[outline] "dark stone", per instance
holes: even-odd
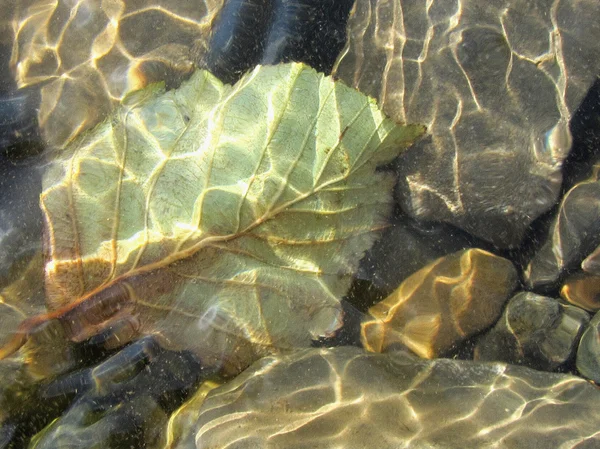
[[[94,363],[88,368],[81,368],[60,375],[53,380],[37,382],[29,376],[24,367],[9,361],[1,361],[0,366],[3,382],[0,391],[0,428],[12,432],[7,447],[25,447],[31,437],[36,448],[87,448],[92,447],[113,448],[145,448],[151,442],[155,442],[164,431],[168,415],[177,409],[197,388],[204,379],[215,373],[204,368],[190,352],[167,351],[152,337],[146,337],[129,345],[102,361]]]
[[[543,246],[538,250],[525,270],[525,280],[530,288],[537,288],[557,284],[566,273],[577,269],[581,266],[582,262],[600,243],[600,222],[598,218],[600,214],[600,174],[597,169],[590,179],[579,183],[568,191],[561,201],[556,217],[550,228],[547,239]]]
[[[208,51],[200,62],[200,66],[207,69],[224,82],[234,84],[246,71],[258,64],[265,47],[265,41],[268,30],[267,24],[271,19],[273,7],[272,0],[227,0],[215,22],[214,28],[208,46]]]
[[[207,52],[201,60],[199,65],[208,69],[224,82],[234,83],[247,71],[259,64],[266,65],[292,61],[305,63],[319,71],[329,73],[346,40],[346,24],[353,0],[228,0],[218,16]]]
[[[492,329],[480,338],[475,348],[475,360],[503,362],[527,366],[536,369],[548,371],[555,371],[573,359],[582,333],[589,320],[589,316],[585,311],[573,306],[560,304],[558,300],[542,296],[529,292],[521,292],[513,297],[508,303],[500,319]]]
[[[366,0],[357,3],[349,20],[348,43],[334,67],[334,74],[349,84],[378,99],[384,111],[398,121],[427,124],[430,136],[416,144],[399,162],[398,168],[401,179],[398,189],[401,205],[408,214],[420,220],[445,221],[501,247],[518,247],[531,222],[554,205],[561,188],[561,164],[571,148],[570,119],[600,72],[600,21],[600,4],[595,0],[574,1],[568,0],[488,0],[483,7],[478,0],[455,0],[433,3],[400,0],[388,1]]]
[[[577,368],[582,375],[600,384],[600,312],[597,312],[590,322],[581,339],[577,353],[577,357],[576,364]]]

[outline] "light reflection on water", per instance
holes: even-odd
[[[254,63],[302,60],[328,72],[377,99],[395,120],[428,124],[428,135],[398,163],[397,205],[387,231],[363,261],[344,308],[365,317],[368,309],[406,281],[396,309],[407,310],[405,328],[387,330],[424,342],[427,354],[449,319],[460,337],[435,356],[472,359],[481,332],[503,318],[495,311],[489,322],[461,324],[460,317],[472,313],[472,294],[490,298],[490,285],[478,286],[482,271],[458,262],[442,273],[431,275],[433,259],[473,246],[510,259],[522,277],[517,290],[528,289],[558,299],[561,283],[570,273],[587,279],[580,262],[596,248],[586,234],[597,233],[597,210],[564,204],[561,225],[550,222],[560,200],[562,164],[573,142],[575,156],[589,172],[600,143],[598,122],[572,136],[567,126],[599,74],[600,7],[591,1],[495,1],[483,6],[472,0],[446,2],[364,1],[357,5],[349,23],[349,44],[344,48],[344,20],[350,1],[204,0],[61,1],[54,4],[15,2],[2,11],[3,76],[0,103],[0,297],[0,343],[5,344],[20,320],[43,310],[41,253],[43,230],[38,202],[47,160],[100,121],[130,92],[160,80],[175,88],[199,64],[232,83]],[[593,387],[573,377],[541,374],[506,366],[426,362],[400,352],[391,357],[368,355],[357,349],[309,351],[283,360],[267,358],[233,381],[199,369],[201,361],[186,351],[165,351],[160,337],[139,340],[121,350],[105,343],[122,335],[110,321],[93,340],[57,344],[57,334],[43,328],[36,338],[52,350],[42,357],[32,343],[14,358],[0,362],[0,447],[27,447],[33,434],[40,432],[30,447],[151,447],[204,447],[209,444],[249,447],[332,447],[352,441],[349,428],[368,444],[376,438],[386,447],[422,447],[433,443],[451,447],[473,447],[510,439],[518,447],[529,447],[536,432],[543,432],[549,448],[567,441],[597,444],[599,400]],[[576,373],[575,348],[595,306],[586,315],[568,326],[568,331],[538,344],[573,346],[556,371]],[[314,345],[360,344],[359,325],[354,323]],[[549,226],[554,239],[540,264],[544,277],[536,278],[526,266],[543,242]],[[200,404],[207,391],[193,395],[196,387],[231,381],[208,400],[202,415],[188,404]],[[196,323],[208,332],[221,325],[219,305],[212,305]],[[446,312],[446,304],[428,315],[409,320],[430,299],[449,303],[458,319]],[[548,424],[538,424],[536,403],[561,404],[565,413],[550,408]],[[528,311],[514,335],[526,335],[538,316]],[[534,361],[503,354],[505,362],[535,366]],[[414,307],[407,306],[429,282],[428,296]],[[599,116],[598,102],[587,105],[586,116]],[[590,194],[581,201],[588,206],[598,199]],[[591,216],[589,226],[570,225]],[[39,380],[51,371],[58,377]],[[36,369],[22,369],[23,360]],[[13,73],[6,71],[11,56]],[[510,294],[500,299],[499,311]],[[49,145],[40,156],[43,140]]]

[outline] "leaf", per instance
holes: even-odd
[[[199,71],[179,89],[167,92],[156,85],[127,97],[120,110],[65,151],[73,156],[57,160],[46,172],[41,203],[46,221],[46,290],[49,309],[56,315],[70,314],[67,321],[73,338],[82,341],[107,321],[136,315],[143,332],[160,332],[174,348],[189,348],[210,361],[224,360],[240,367],[273,350],[309,345],[312,339],[329,334],[341,325],[342,315],[338,300],[344,295],[361,256],[369,248],[390,212],[394,177],[375,168],[392,159],[424,130],[419,126],[398,126],[379,111],[374,100],[299,63],[257,68],[232,87],[222,83],[206,71]]]

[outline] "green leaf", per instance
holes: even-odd
[[[142,331],[162,333],[172,347],[192,349],[210,362],[222,359],[240,368],[266,352],[308,345],[312,339],[332,333],[343,322],[339,299],[345,294],[360,258],[373,242],[391,210],[393,175],[375,169],[392,159],[424,130],[420,126],[399,126],[381,114],[374,100],[299,63],[257,68],[232,87],[222,83],[206,71],[199,71],[179,89],[166,92],[158,85],[129,96],[119,110],[97,128],[74,143],[46,173],[41,201],[46,223],[46,287],[49,308],[63,315],[78,308],[87,314],[82,326],[71,329],[74,339],[84,339],[112,316],[137,315]]]

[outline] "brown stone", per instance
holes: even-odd
[[[562,298],[571,303],[590,312],[594,312],[600,310],[600,276],[596,276],[580,273],[571,276],[567,279],[561,289],[560,293]]]
[[[409,277],[387,298],[368,310],[373,319],[363,323],[361,339],[366,349],[376,352],[383,352],[397,343],[406,346],[421,357],[430,358],[436,357],[448,350],[457,343],[493,324],[501,314],[503,305],[517,285],[517,272],[510,261],[479,249],[467,249],[436,260]]]

